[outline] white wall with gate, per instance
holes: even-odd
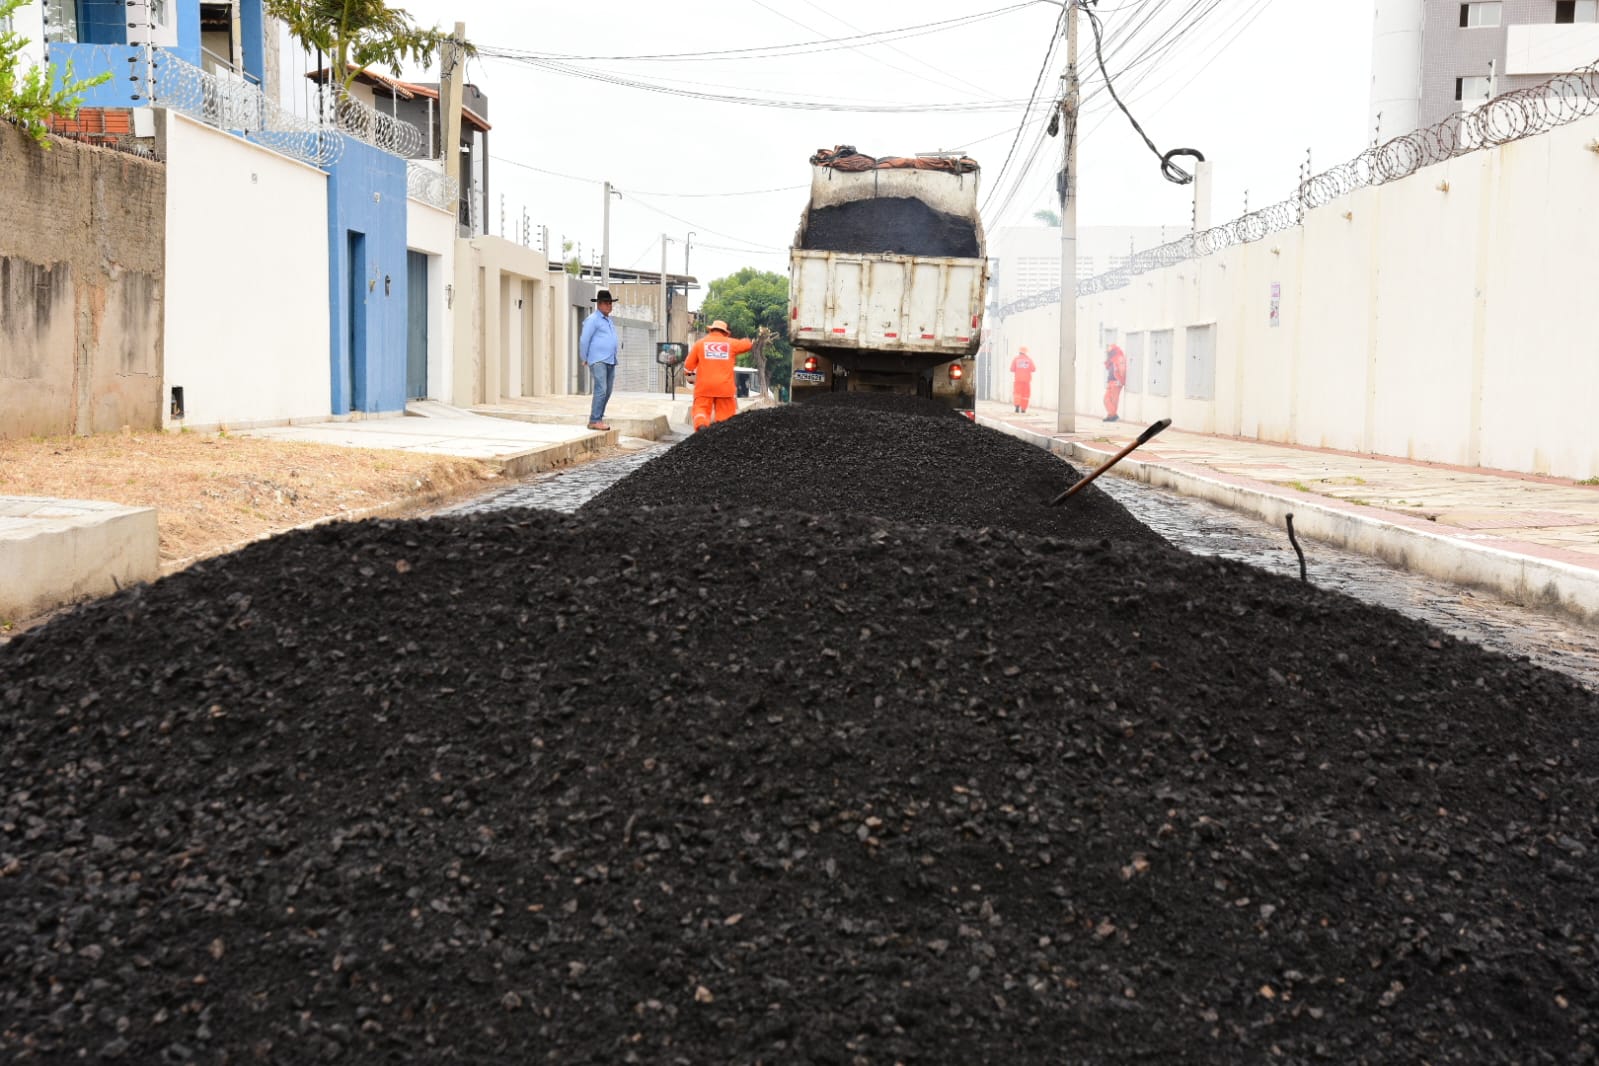
[[[1130,278],[1126,287],[1079,299],[1076,374],[1077,409],[1094,425],[1104,388],[1103,337],[1115,336],[1129,354],[1131,380],[1121,403],[1124,417],[1142,422],[1170,416],[1179,428],[1329,448],[1580,479],[1599,475],[1599,299],[1594,299],[1593,266],[1599,243],[1599,116],[1442,163],[1390,184],[1361,189],[1306,214],[1303,226]],[[1035,407],[1055,406],[1059,309],[1051,305],[990,322],[990,347],[1000,368],[1025,344],[1042,367],[1032,389]]]
[[[452,213],[414,198],[407,202],[407,244],[410,251],[426,256],[427,296],[425,312],[427,345],[426,375],[426,397],[453,403],[454,359],[454,320],[456,224]]]

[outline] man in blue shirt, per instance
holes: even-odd
[[[603,421],[605,409],[612,391],[620,344],[611,317],[613,298],[608,289],[601,289],[594,298],[597,310],[584,320],[580,336],[580,356],[589,369],[593,380],[593,396],[587,429],[605,431],[612,428]]]

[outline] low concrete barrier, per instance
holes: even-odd
[[[35,617],[61,606],[115,592],[120,588],[159,577],[159,537],[156,510],[97,501],[65,500],[40,497],[0,496],[0,621],[17,621]]]

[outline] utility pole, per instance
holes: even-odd
[[[457,202],[455,206],[458,234],[460,229],[460,199],[469,193],[468,182],[460,180],[460,146],[465,65],[462,48],[465,38],[464,22],[456,22],[453,37],[445,41],[441,49],[441,111],[444,124],[442,152],[446,187],[450,178],[458,181]],[[468,227],[467,237],[472,235]]]
[[[661,292],[660,296],[661,330],[659,340],[664,341],[668,339],[668,306],[667,283],[667,247],[670,239],[664,231],[661,236],[661,269],[660,280]]]
[[[1079,82],[1077,64],[1079,0],[1066,0],[1067,66],[1064,78],[1065,92],[1060,105],[1064,143],[1062,198],[1062,237],[1060,279],[1060,331],[1056,433],[1075,433],[1076,314],[1077,232],[1077,125],[1079,101]]]
[[[619,199],[623,198],[621,192],[614,189],[610,182],[606,181],[604,185],[604,204],[602,238],[601,273],[602,288],[608,289],[610,284],[609,265],[610,200],[613,195]]]

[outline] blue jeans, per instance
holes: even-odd
[[[616,363],[595,362],[588,366],[593,380],[593,396],[589,420],[591,423],[603,421],[604,413],[613,388]]]

